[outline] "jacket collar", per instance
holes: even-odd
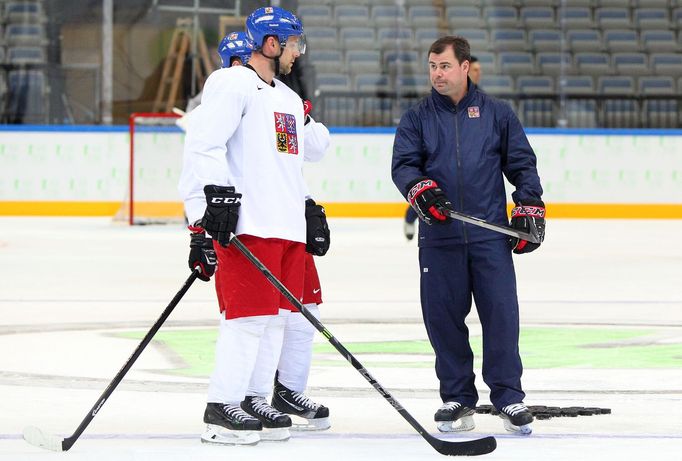
[[[474,94],[478,87],[467,77],[467,91],[463,98],[456,105],[449,96],[440,95],[433,87],[431,90],[431,96],[437,108],[450,111],[457,109],[459,107],[469,107],[474,98]]]

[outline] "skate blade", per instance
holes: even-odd
[[[205,432],[201,436],[202,443],[221,445],[256,445],[261,440],[260,431],[231,431],[216,425],[212,425],[208,424]]]
[[[504,423],[504,427],[506,431],[519,435],[526,436],[532,434],[532,425],[530,424],[519,426],[512,425],[510,421],[505,418],[503,418]]]
[[[300,432],[315,431],[322,431],[327,430],[332,426],[328,417],[324,418],[309,418],[296,417],[292,418],[293,422],[291,430]]]
[[[260,434],[260,440],[268,442],[283,442],[288,440],[291,436],[289,429],[289,426],[285,428],[264,428]]]
[[[457,432],[470,431],[475,428],[475,424],[474,420],[472,416],[464,416],[459,419],[455,421],[441,421],[437,422],[437,427],[440,432]]]

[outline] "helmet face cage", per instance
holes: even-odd
[[[294,36],[300,37],[298,42],[297,51],[301,54],[305,54],[306,43],[302,25],[299,19],[292,13],[279,7],[263,7],[255,10],[246,20],[246,33],[248,38],[253,42],[254,50],[262,49],[263,43],[268,36],[276,37],[282,48],[286,48],[289,37]]]
[[[253,45],[252,43],[244,32],[232,32],[225,36],[220,43],[218,50],[222,63],[222,68],[231,67],[231,62],[234,57],[239,58],[244,65],[250,59],[253,49]]]

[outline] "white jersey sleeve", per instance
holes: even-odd
[[[317,122],[311,117],[309,123],[305,127],[305,135],[304,139],[305,145],[305,153],[304,160],[307,162],[318,162],[323,158],[330,144],[330,135],[329,131],[325,125],[319,122]]]
[[[182,170],[179,187],[179,192],[185,204],[185,210],[189,222],[193,223],[203,216],[206,205],[203,189],[205,185],[228,185],[228,165],[226,161],[227,142],[239,125],[248,96],[243,92],[238,91],[238,87],[229,84],[229,75],[221,69],[211,74],[207,80],[202,95],[202,103],[192,111],[185,140]]]

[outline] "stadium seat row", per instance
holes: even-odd
[[[513,93],[522,95],[537,94],[549,95],[558,92],[573,94],[657,95],[676,95],[678,89],[682,90],[682,77],[676,79],[668,76],[658,77],[605,76],[594,78],[590,76],[563,76],[557,77],[524,75],[514,78],[508,75],[484,75],[480,83],[481,88],[491,94],[509,94]],[[384,74],[359,74],[351,79],[345,75],[333,73],[334,74],[318,74],[316,78],[316,86],[322,93],[351,91],[368,92],[393,92],[397,90],[425,94],[430,88],[429,76],[425,74],[398,75],[394,77]]]
[[[518,8],[511,6],[491,6],[480,8],[476,6],[454,6],[443,9],[432,5],[418,5],[407,8],[397,5],[375,5],[371,6],[340,4],[335,7],[317,4],[299,6],[298,13],[305,27],[338,25],[342,26],[365,25],[368,21],[378,27],[386,26],[407,25],[414,27],[437,27],[448,23],[450,27],[527,28],[547,28],[563,26],[570,28],[655,28],[680,28],[682,24],[682,8],[652,7],[632,8],[622,7],[601,7],[595,8],[575,6],[556,8],[549,6],[529,6]]]
[[[512,50],[517,51],[558,51],[563,47],[569,51],[669,51],[682,51],[682,31],[652,29],[640,31],[625,29],[615,29],[602,31],[591,29],[571,29],[564,33],[556,29],[535,29],[527,32],[522,29],[498,29],[490,30],[479,28],[461,28],[445,31],[434,28],[421,28],[413,30],[409,28],[381,27],[376,29],[372,27],[345,27],[341,28],[317,26],[306,28],[306,34],[311,49],[357,49],[361,50],[395,48],[425,50],[437,39],[447,33],[457,34],[467,38],[473,50],[482,51]]]
[[[682,76],[682,53],[666,53],[618,52],[614,53],[596,52],[579,52],[575,53],[545,52],[536,53],[525,52],[503,51],[498,53],[486,52],[477,52],[476,56],[480,62],[484,72],[516,75],[520,74],[563,75],[583,74],[596,76],[603,75],[645,75]],[[409,50],[380,50],[310,50],[308,58],[318,73],[347,73],[351,75],[362,73],[426,73],[428,69],[428,53]]]
[[[518,101],[508,101],[526,127],[550,127],[559,126],[589,128],[598,127],[614,128],[629,127],[669,128],[677,127],[682,118],[678,101],[662,100],[647,100],[643,101],[616,99],[597,99],[583,98],[565,100],[562,105],[553,98],[538,98]],[[361,96],[363,97],[334,97],[326,98],[323,105],[319,108],[321,115],[320,119],[331,126],[346,125],[373,125],[386,126],[395,125],[406,110],[418,100],[411,98],[391,99]]]

